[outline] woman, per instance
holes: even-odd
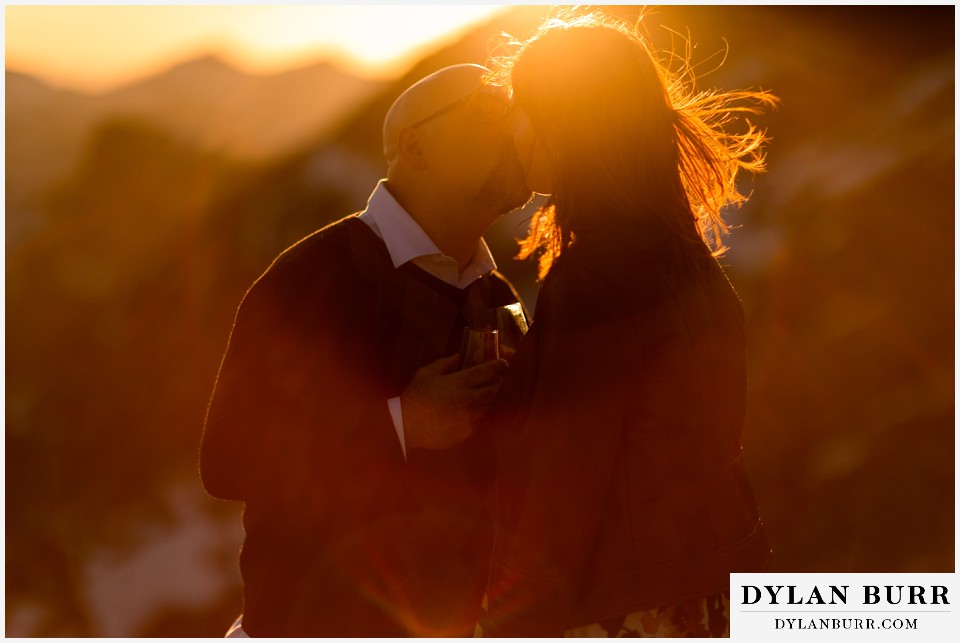
[[[695,95],[660,64],[633,29],[610,18],[589,15],[549,22],[520,49],[509,69],[518,116],[517,147],[533,191],[551,195],[521,246],[521,258],[539,253],[542,283],[535,322],[514,358],[502,389],[495,429],[498,449],[497,534],[481,632],[486,636],[727,636],[729,573],[761,571],[771,555],[742,461],[740,439],[745,407],[745,344],[742,305],[716,260],[725,226],[720,209],[743,200],[733,182],[739,169],[761,171],[763,133],[748,125],[738,134],[723,130],[740,116],[774,100],[762,91]]]

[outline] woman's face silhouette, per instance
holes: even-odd
[[[514,140],[518,157],[523,168],[526,179],[527,187],[535,193],[547,195],[552,194],[555,188],[555,170],[548,154],[543,136],[538,135],[525,111],[518,106],[516,110],[516,121],[514,133]]]

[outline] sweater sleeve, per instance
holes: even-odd
[[[581,582],[616,468],[624,419],[626,368],[622,347],[631,330],[629,320],[612,315],[604,304],[612,300],[589,274],[578,269],[565,271],[561,280],[546,284],[540,294],[536,322],[531,330],[536,342],[536,378],[527,397],[529,406],[515,416],[525,418],[519,425],[511,427],[499,452],[498,481],[502,512],[488,594],[488,612],[481,622],[485,636],[562,636],[564,622]]]
[[[376,487],[374,478],[386,475],[403,457],[385,401],[388,395],[382,390],[362,353],[370,348],[357,345],[348,301],[343,299],[334,266],[325,274],[297,262],[280,260],[249,290],[239,308],[208,409],[200,456],[201,477],[207,490],[214,497],[248,501],[255,497],[297,508],[298,513],[319,502],[337,500],[347,504],[357,498],[340,498],[350,489],[352,494]],[[365,485],[344,485],[351,476],[369,476]]]

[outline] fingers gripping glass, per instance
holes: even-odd
[[[410,125],[411,128],[416,128],[466,105],[469,107],[472,116],[479,124],[490,125],[505,119],[512,111],[512,106],[503,98],[493,93],[477,90],[439,109]]]

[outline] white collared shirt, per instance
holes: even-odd
[[[484,240],[480,239],[475,254],[463,271],[459,271],[456,259],[443,253],[409,213],[399,204],[387,188],[385,180],[381,180],[369,198],[366,209],[358,216],[385,242],[395,269],[410,261],[425,271],[447,283],[461,289],[466,288],[478,278],[497,268],[495,262]]]
[[[460,272],[456,259],[443,253],[409,213],[397,201],[387,188],[385,180],[380,180],[369,198],[366,209],[357,217],[372,229],[385,243],[395,269],[409,262],[441,280],[463,290],[477,279],[495,269],[496,265],[487,245],[483,239],[479,240],[476,251],[469,264]],[[406,452],[400,396],[388,400],[388,406],[405,458]]]

